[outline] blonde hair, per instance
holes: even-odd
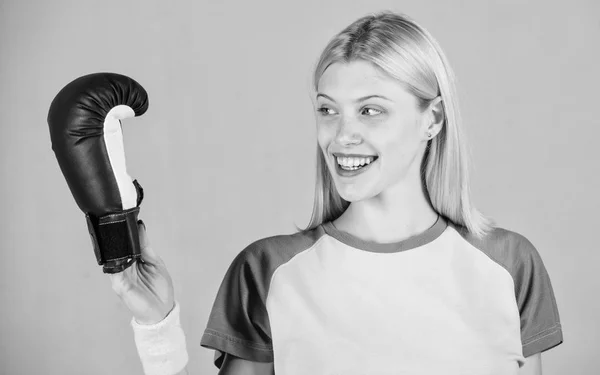
[[[493,222],[474,208],[470,197],[468,169],[468,153],[462,132],[453,72],[440,46],[428,32],[407,16],[388,12],[361,17],[335,36],[324,49],[314,71],[313,85],[316,92],[320,77],[331,64],[339,62],[346,63],[356,60],[362,60],[370,62],[404,85],[418,100],[422,110],[434,99],[441,97],[445,118],[441,131],[428,143],[421,165],[422,182],[434,209],[456,225],[462,226],[477,237],[482,237],[491,229]],[[317,174],[313,210],[310,222],[305,230],[313,229],[324,222],[335,220],[346,210],[350,203],[346,201],[338,194],[321,150],[317,144]]]

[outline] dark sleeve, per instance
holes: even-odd
[[[269,278],[265,270],[264,254],[260,255],[260,249],[253,243],[237,255],[228,269],[220,286],[205,330],[201,339],[201,346],[215,350],[214,364],[220,369],[226,352],[233,356],[256,362],[273,362],[273,353],[270,326],[265,303]]]
[[[528,357],[534,354],[543,352],[556,346],[563,342],[562,330],[557,305],[549,276],[540,255],[533,245],[525,237],[519,236],[517,252],[517,260],[515,264],[515,289],[517,302],[520,314],[523,357]]]

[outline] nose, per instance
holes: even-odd
[[[352,145],[356,145],[362,143],[362,137],[360,133],[358,124],[354,119],[343,116],[340,119],[335,139],[336,143],[337,143],[343,146]]]

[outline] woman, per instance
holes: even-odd
[[[314,73],[315,104],[318,139],[317,184],[312,218],[308,228],[292,235],[265,238],[248,246],[232,261],[218,293],[200,345],[215,350],[215,364],[223,374],[351,374],[541,374],[541,352],[563,342],[557,307],[548,275],[536,249],[523,235],[496,227],[473,207],[470,201],[466,154],[452,72],[441,49],[429,33],[409,18],[388,12],[361,18],[337,35],[324,50]],[[144,245],[144,263],[112,276],[113,287],[134,314],[133,324],[140,356],[148,374],[161,365],[185,375],[186,352],[184,334],[178,327],[178,306],[174,301],[171,281],[162,261]],[[159,342],[164,351],[149,353]]]

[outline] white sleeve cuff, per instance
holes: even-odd
[[[145,375],[172,375],[184,369],[188,361],[188,355],[186,347],[186,340],[185,335],[180,323],[180,307],[176,300],[175,305],[172,311],[161,321],[152,325],[144,325],[140,324],[132,318],[131,323],[134,333],[135,342]]]

